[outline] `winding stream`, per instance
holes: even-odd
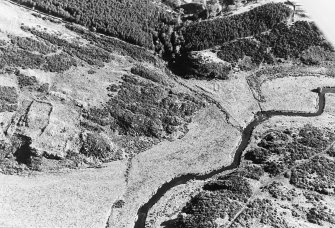
[[[257,112],[254,117],[253,121],[249,123],[242,133],[242,139],[235,153],[233,161],[231,165],[223,167],[219,169],[206,174],[188,174],[177,177],[166,183],[161,186],[157,191],[150,199],[149,201],[140,207],[137,213],[138,215],[138,219],[135,224],[134,228],[145,228],[145,222],[149,211],[164,195],[167,192],[171,189],[179,185],[184,184],[189,181],[194,179],[197,180],[205,180],[210,178],[215,175],[219,174],[225,171],[237,168],[240,164],[242,154],[248,145],[250,141],[252,134],[253,130],[260,124],[274,116],[311,117],[315,117],[320,115],[324,112],[325,104],[325,93],[335,93],[335,87],[325,87],[323,88],[319,88],[311,91],[318,93],[319,99],[318,108],[317,112],[313,113],[296,112],[288,111],[265,111]]]

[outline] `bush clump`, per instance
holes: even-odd
[[[42,66],[41,65],[45,63],[45,61],[44,57],[40,54],[31,53],[31,52],[13,47],[14,46],[9,46],[11,47],[6,47],[1,49],[2,53],[0,53],[0,68],[11,67],[19,67],[25,69],[38,69]]]
[[[335,224],[335,214],[333,213],[331,213],[324,208],[320,207],[313,207],[308,211],[307,216],[307,220],[312,223],[316,224],[320,226],[323,226],[323,222],[328,222],[332,224]]]
[[[70,69],[73,66],[77,66],[77,64],[76,60],[67,54],[65,53],[59,53],[61,54],[56,54],[45,57],[46,63],[43,67],[44,70],[52,72],[63,72]]]
[[[322,47],[318,46],[311,46],[301,54],[300,59],[304,64],[309,65],[318,65],[325,61],[334,61],[335,59],[335,57],[334,52],[331,52],[326,50]]]
[[[248,181],[244,178],[238,175],[230,175],[226,176],[223,176],[218,178],[217,180],[206,183],[203,188],[205,190],[211,191],[226,190],[236,193],[244,195],[246,197],[250,197],[252,193],[251,187]]]
[[[193,78],[207,80],[216,79],[220,79],[224,80],[228,79],[232,68],[231,64],[226,63],[222,61],[217,61],[210,59],[209,60],[200,55],[195,54],[191,53],[179,57],[175,64],[173,66],[179,75],[185,78]]]
[[[260,180],[260,178],[264,175],[264,171],[262,167],[261,166],[253,165],[249,165],[244,167],[238,170],[238,174],[246,178],[248,178],[256,180]]]
[[[334,195],[335,183],[335,162],[331,160],[324,157],[316,157],[312,159],[312,160],[293,169],[291,175],[290,179],[290,183],[300,188],[311,190],[315,191],[322,194],[330,195]]]
[[[74,58],[75,57],[91,65],[95,65],[102,66],[106,63],[111,62],[111,56],[109,52],[100,47],[97,47],[89,44],[87,45],[82,45],[77,42],[70,42],[64,39],[59,38],[57,35],[38,30],[34,28],[24,27],[22,29],[31,33],[36,36],[53,45],[61,49],[62,49],[62,53],[49,56],[45,57],[47,62],[45,69],[57,71],[68,69],[72,66],[76,66],[77,64]]]
[[[165,84],[164,75],[161,74],[156,72],[155,71],[148,68],[142,65],[136,65],[136,66],[131,68],[131,73],[147,79],[157,83]]]
[[[203,79],[220,79],[224,80],[228,79],[228,76],[231,70],[231,66],[221,63],[211,62],[209,63],[201,64],[197,65],[193,65],[193,67],[190,71],[185,77],[188,78],[194,78],[194,75],[196,78]]]
[[[150,81],[142,81],[132,76],[125,75],[123,79],[122,85],[118,87],[117,94],[110,95],[110,99],[107,103],[105,108],[94,108],[87,111],[84,115],[84,117],[100,125],[105,126],[109,125],[112,130],[119,132],[119,134],[132,136],[136,137],[141,136],[153,137],[158,139],[169,138],[172,133],[179,132],[185,133],[187,130],[186,126],[190,121],[193,114],[204,105],[201,101],[189,95],[181,93],[174,93],[167,88],[161,85],[158,86]],[[111,90],[111,86],[107,89]]]
[[[0,86],[0,113],[3,112],[13,112],[17,110],[18,106],[18,95],[16,90],[14,87]]]
[[[44,54],[44,55],[52,53],[56,51],[56,48],[53,46],[47,45],[44,43],[35,39],[28,37],[23,37],[11,36],[11,43],[23,49],[32,52],[38,51],[40,54]]]
[[[283,217],[279,215],[277,208],[272,202],[271,200],[267,199],[261,199],[257,198],[249,203],[246,208],[236,219],[232,224],[232,227],[258,227],[264,225],[267,227],[274,227],[287,228],[289,227],[287,223]]]
[[[298,132],[293,133],[293,131],[287,130],[275,132],[270,132],[264,135],[258,143],[257,146],[247,151],[244,156],[244,159],[252,161],[255,164],[259,164],[265,172],[275,176],[283,173],[285,169],[289,169],[295,165],[300,161],[310,158],[323,150],[333,141],[334,133],[324,129],[320,129],[306,124],[304,127],[294,130]]]
[[[88,157],[93,157],[105,162],[109,160],[111,157],[112,153],[110,145],[109,145],[103,137],[98,134],[94,133],[88,133],[82,135],[82,141],[83,143],[79,153],[83,154]]]

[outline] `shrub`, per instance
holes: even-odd
[[[228,75],[231,70],[231,67],[232,66],[221,63],[211,62],[212,63],[208,63],[199,65],[196,67],[191,71],[197,78],[206,79],[224,79],[222,80],[228,79]]]
[[[10,46],[2,49],[2,54],[0,54],[0,68],[9,67],[19,67],[25,69],[29,68],[32,69],[39,69],[41,66],[45,61],[42,55],[38,54],[34,54],[28,51],[15,48],[15,47]]]
[[[94,133],[88,133],[84,135],[82,135],[82,139],[83,143],[79,153],[83,154],[88,157],[92,157],[97,158],[102,161],[107,161],[110,159],[112,152],[110,146],[105,140],[103,137],[98,134]]]
[[[97,72],[95,70],[91,69],[90,70],[89,69],[87,73],[90,74],[95,74]]]
[[[131,73],[132,73],[139,76],[143,78],[145,78],[154,82],[161,83],[165,84],[164,75],[163,75],[152,70],[142,65],[136,65],[136,66],[131,68]]]
[[[180,7],[181,3],[181,1],[179,0],[163,0],[163,3],[173,8],[175,8]]]
[[[115,202],[114,201],[113,208],[122,208],[125,204],[124,200],[119,200]]]
[[[78,57],[81,52],[81,56],[85,55],[86,59],[90,59],[87,55],[95,59],[101,59],[99,55],[88,51],[84,48],[82,48],[77,45],[68,43],[67,41],[57,38],[56,36],[34,30],[28,30],[40,37],[46,40],[49,45],[43,43],[43,42],[29,38],[25,38],[12,36],[12,45],[1,48],[0,61],[0,68],[11,68],[9,67],[17,68],[17,67],[25,69],[29,68],[32,69],[41,69],[53,72],[62,72],[69,69],[72,66],[77,66],[76,60],[68,54],[61,52],[58,54],[52,54],[57,50],[55,45],[59,45],[65,50],[70,53],[75,53]],[[29,82],[21,76],[19,79],[23,84]],[[110,56],[108,55],[104,60]],[[51,41],[52,45],[48,42]]]
[[[241,227],[241,223],[243,227],[276,227],[285,228],[289,227],[286,221],[279,213],[276,205],[272,201],[268,199],[263,199],[257,198],[251,201],[238,217],[232,222],[232,227]]]
[[[72,66],[76,66],[76,61],[71,57],[76,57],[86,62],[91,65],[103,66],[103,64],[109,62],[111,59],[110,53],[102,48],[91,45],[81,45],[75,42],[70,42],[66,40],[60,38],[56,35],[52,34],[42,31],[40,31],[34,28],[23,27],[22,29],[30,32],[34,35],[62,49],[63,53],[50,56],[46,56],[47,65],[44,69],[50,70],[57,71],[55,72],[63,71],[68,69]]]
[[[32,77],[24,75],[20,73],[19,73],[15,76],[17,76],[18,83],[20,88],[21,89],[25,87],[30,87],[35,86],[39,83],[38,82],[35,76],[32,76]]]
[[[212,181],[205,184],[203,189],[205,190],[214,191],[223,190],[227,190],[231,191],[235,193],[244,195],[245,197],[249,197],[253,194],[252,193],[251,187],[248,181],[244,178],[238,175],[229,175],[227,176],[219,177],[218,180]]]
[[[36,51],[42,54],[48,54],[56,51],[56,48],[53,46],[47,45],[42,42],[29,37],[24,37],[10,36],[12,44],[16,45],[21,48],[28,51],[32,52]]]
[[[198,14],[204,11],[205,9],[203,5],[198,3],[186,3],[188,4],[184,4],[179,7],[182,9],[183,9],[185,14]]]
[[[61,54],[56,54],[49,56],[46,57],[46,63],[43,67],[44,70],[52,72],[63,72],[70,69],[73,66],[77,66],[77,64],[76,60],[67,54],[65,53],[59,53]]]
[[[328,222],[332,224],[335,224],[335,214],[333,213],[329,213],[325,208],[317,207],[313,207],[308,211],[307,216],[307,220],[312,223],[317,224],[321,226],[323,225],[323,221],[326,222]]]
[[[247,151],[244,157],[246,160],[250,160],[254,162],[256,164],[261,164],[265,162],[268,158],[270,156],[270,152],[267,150],[263,148],[254,148],[254,149]]]
[[[230,196],[233,197],[233,195],[226,192],[218,191],[203,191],[197,195],[192,198],[183,209],[182,212],[185,214],[180,214],[176,223],[173,227],[184,228],[193,227],[191,228],[196,228],[213,227],[209,224],[214,224],[216,219],[219,217],[223,218],[227,216],[231,220],[242,207],[241,203],[238,201],[229,199]]]
[[[334,182],[335,174],[334,172],[335,168],[335,162],[331,160],[324,157],[316,157],[312,159],[312,160],[293,169],[290,179],[290,183],[300,188],[311,190],[313,190],[322,194],[330,195],[334,194],[333,190],[335,186],[335,180]]]
[[[232,69],[231,65],[223,62],[208,61],[204,61],[200,58],[192,56],[192,54],[188,54],[180,57],[173,66],[174,70],[177,70],[179,75],[185,78],[189,78],[206,79],[208,80],[213,79],[221,79],[223,80],[228,79],[230,73]]]
[[[253,179],[258,180],[263,176],[264,172],[263,168],[259,166],[253,165],[248,165],[248,166],[241,168],[238,172],[240,175],[244,177]]]
[[[306,146],[319,150],[325,149],[330,143],[328,139],[327,132],[322,131],[322,130],[311,125],[304,125],[306,126],[299,131],[299,136],[300,136],[297,141],[301,144],[305,146]]]
[[[3,112],[13,112],[17,110],[18,106],[17,101],[18,103],[18,95],[16,90],[14,87],[0,86],[0,113]]]
[[[307,49],[308,50],[303,51],[300,57],[300,59],[304,64],[309,65],[318,65],[322,63],[324,61],[333,61],[335,60],[335,56],[333,52],[326,51],[323,47],[317,46],[312,46]]]
[[[334,133],[324,129],[320,129],[310,125],[306,125],[298,130],[298,135],[292,134],[292,131],[288,130],[272,132],[265,134],[257,145],[258,146],[249,150],[245,153],[244,159],[249,160],[256,164],[259,164],[263,167],[264,171],[272,175],[277,175],[282,173],[286,169],[296,165],[298,161],[308,159],[325,149],[334,138]]]

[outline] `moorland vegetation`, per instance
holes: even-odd
[[[108,1],[102,0],[96,0],[94,1],[86,0],[14,0],[15,2],[38,10],[52,15],[60,17],[68,21],[77,23],[98,32],[108,35],[114,36],[128,42],[152,49],[153,45],[153,41],[152,37],[155,32],[159,31],[164,24],[169,24],[174,23],[172,17],[150,1],[136,0],[112,0]]]

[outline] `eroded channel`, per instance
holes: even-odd
[[[191,180],[205,180],[210,178],[225,171],[231,170],[239,167],[241,161],[241,157],[244,151],[249,144],[253,131],[256,127],[265,121],[275,116],[281,116],[304,117],[313,117],[320,116],[324,112],[325,104],[325,94],[330,93],[335,93],[335,87],[322,87],[311,91],[317,93],[318,93],[319,100],[318,105],[318,110],[314,113],[295,112],[289,111],[265,111],[257,112],[254,117],[253,121],[249,123],[242,133],[242,139],[235,153],[233,161],[230,166],[225,166],[217,170],[215,170],[206,174],[188,174],[177,177],[166,183],[161,186],[157,191],[150,199],[149,201],[140,207],[137,213],[138,219],[135,224],[134,228],[145,228],[145,224],[149,210],[171,189],[179,185],[184,184]]]

